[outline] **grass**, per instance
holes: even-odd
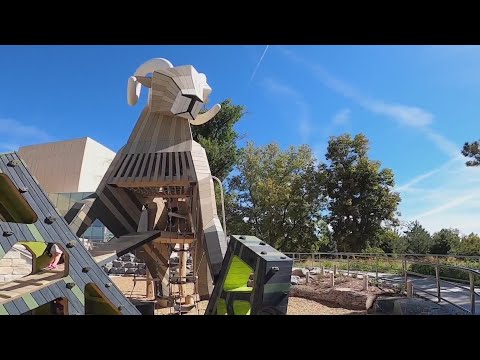
[[[357,258],[348,260],[344,259],[323,259],[314,261],[305,259],[306,260],[295,261],[294,267],[319,267],[323,266],[328,269],[333,269],[335,264],[338,270],[350,271],[350,273],[367,272],[374,272],[378,270],[379,273],[384,273],[400,275],[403,274],[402,260],[395,258],[380,258],[376,259],[372,257],[366,258]],[[421,261],[426,263],[430,263],[433,265],[425,264],[418,264],[408,263],[408,271],[414,272],[419,274],[435,276],[435,270],[436,258],[432,257],[424,257]],[[469,281],[469,276],[468,272],[458,269],[444,267],[440,267],[440,277],[447,279]],[[449,258],[442,258],[440,262],[442,264],[480,270],[480,263],[476,261],[466,260],[459,260],[450,256]],[[480,285],[480,277],[475,275],[475,285]]]

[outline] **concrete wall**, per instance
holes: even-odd
[[[114,157],[115,153],[92,139],[85,137],[85,138],[21,147],[18,152],[20,156],[44,190],[48,193],[94,192]]]
[[[48,193],[69,192],[77,192],[85,147],[86,143],[86,138],[73,140],[21,147],[18,152],[20,157],[24,160],[29,169],[45,191]]]
[[[85,150],[82,163],[78,188],[77,192],[94,192],[99,184],[116,154],[114,152],[95,141],[87,137],[86,142]]]
[[[12,281],[19,278],[23,277],[31,273],[32,269],[32,260],[31,256],[23,246],[15,244],[10,251],[6,253],[2,259],[0,259],[0,283]]]

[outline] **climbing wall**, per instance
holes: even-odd
[[[33,256],[33,270],[31,275],[0,285],[0,315],[17,315],[36,311],[56,299],[66,299],[68,314],[115,314],[136,315],[140,314],[134,305],[130,303],[81,244],[64,219],[58,213],[44,192],[16,153],[0,154],[0,259],[16,244],[21,243]],[[44,270],[50,259],[44,252],[48,243],[56,243],[64,251],[64,263],[54,270]]]

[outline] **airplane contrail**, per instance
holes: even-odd
[[[262,61],[265,56],[267,51],[269,47],[269,45],[267,45],[261,57],[258,62],[252,75],[250,79],[250,83],[252,81]]]

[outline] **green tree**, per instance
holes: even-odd
[[[456,255],[476,256],[480,256],[480,236],[476,234],[472,233],[470,234],[462,237],[456,249],[454,249]]]
[[[380,162],[369,159],[367,154],[369,149],[368,140],[363,134],[358,134],[353,138],[348,134],[336,137],[330,138],[327,150],[326,158],[330,163],[323,167],[327,175],[326,182],[326,190],[329,200],[328,209],[330,213],[328,219],[333,231],[333,239],[337,244],[338,251],[348,251],[359,252],[366,247],[367,240],[373,241],[382,228],[382,224],[388,223],[397,224],[397,208],[401,198],[398,193],[393,192],[394,180],[394,175],[391,169],[380,169]]]
[[[235,131],[234,126],[246,113],[245,107],[240,105],[234,105],[230,98],[221,103],[221,109],[216,116],[204,125],[196,126],[192,126],[192,135],[194,140],[198,142],[205,148],[212,175],[217,177],[223,181],[233,169],[239,156],[239,151],[237,145],[237,140],[239,140],[239,134]]]
[[[432,244],[432,240],[429,233],[417,220],[408,224],[408,229],[405,233],[405,238],[406,236],[408,246],[407,250],[409,253],[424,254],[428,253]]]
[[[467,167],[468,166],[479,166],[480,164],[480,145],[479,141],[474,141],[476,142],[469,143],[465,143],[462,150],[462,154],[466,157],[473,158],[473,160],[470,160],[466,162]]]
[[[373,246],[382,249],[386,253],[401,253],[406,250],[405,242],[402,236],[398,230],[391,228],[382,228],[377,234],[375,241],[373,242]]]
[[[433,234],[432,239],[432,244],[429,252],[432,254],[448,254],[453,253],[455,249],[457,249],[460,243],[459,229],[441,229],[441,230]]]
[[[229,228],[229,233],[254,234],[274,247],[282,251],[317,251],[329,242],[328,228],[321,216],[325,203],[322,190],[323,178],[324,174],[318,171],[312,151],[308,146],[292,147],[285,151],[281,150],[277,144],[272,144],[262,147],[255,147],[252,143],[248,143],[241,153],[238,163],[238,173],[228,181],[228,195],[232,205],[228,210]]]

